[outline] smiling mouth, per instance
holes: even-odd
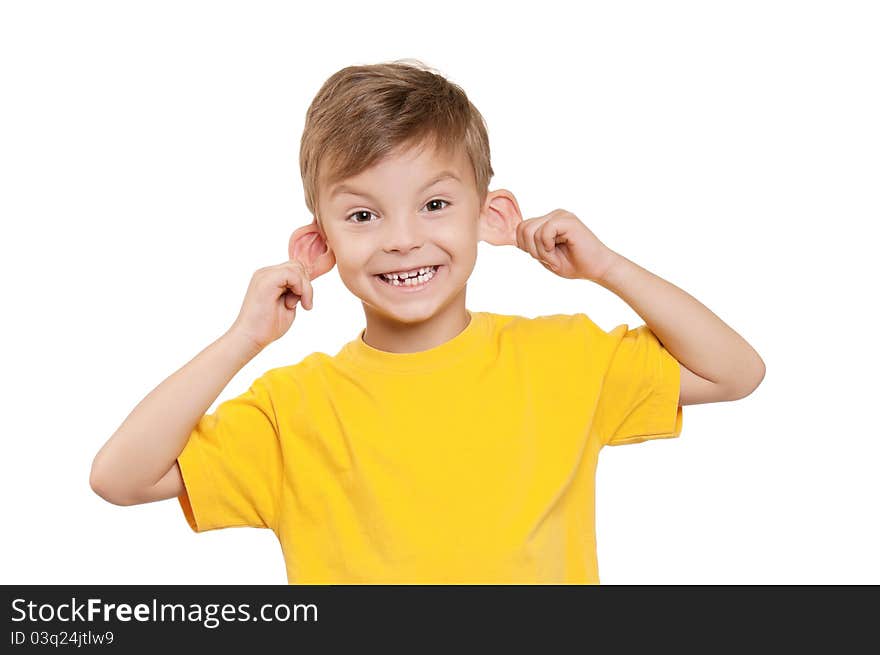
[[[416,288],[424,286],[434,278],[441,267],[440,265],[435,265],[427,268],[423,273],[406,277],[401,277],[394,274],[378,274],[373,276],[382,282],[390,286],[401,288]]]

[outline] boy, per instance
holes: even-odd
[[[492,174],[485,122],[461,89],[420,63],[398,62],[343,68],[325,82],[308,110],[299,159],[307,204],[315,220],[291,234],[288,262],[256,271],[234,326],[145,398],[94,458],[91,487],[108,501],[125,506],[176,497],[194,532],[236,526],[271,528],[280,540],[290,584],[403,583],[426,584],[599,583],[594,524],[594,475],[600,448],[681,435],[683,405],[734,400],[748,395],[762,381],[765,364],[749,344],[694,298],[604,246],[576,216],[563,210],[523,221],[514,195],[506,190],[487,191]],[[625,324],[605,333],[583,313],[529,318],[466,310],[466,283],[474,267],[478,241],[518,246],[563,278],[592,280],[619,295],[647,321],[632,331]],[[263,348],[290,329],[298,302],[313,309],[312,280],[335,267],[346,287],[362,301],[367,325],[333,357],[317,351],[294,365],[268,370],[243,395],[223,402],[211,416],[204,413],[234,375]]]

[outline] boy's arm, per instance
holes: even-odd
[[[94,458],[90,476],[90,486],[102,498],[116,505],[132,505],[176,496],[183,492],[183,483],[176,460],[186,445],[192,430],[229,382],[261,349],[251,340],[230,330],[202,351],[188,363],[161,383],[138,404]]]
[[[688,293],[615,252],[613,262],[596,282],[619,296],[637,312],[651,331],[680,364],[682,376],[679,406],[739,399],[748,395],[757,388],[765,374],[765,364],[752,346],[710,310]]]

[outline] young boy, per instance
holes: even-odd
[[[400,583],[427,584],[599,583],[594,524],[594,476],[601,447],[680,436],[683,405],[734,400],[748,395],[762,381],[765,364],[749,344],[694,298],[603,245],[575,215],[562,210],[524,221],[512,192],[487,188],[493,174],[485,122],[460,87],[413,60],[344,68],[326,80],[307,113],[300,158],[306,201],[314,222],[294,231],[289,242],[290,261],[255,272],[234,326],[144,398],[94,459],[91,487],[110,503],[129,505],[177,497],[186,520],[195,532],[235,526],[271,528],[280,540],[290,584]],[[603,331],[583,313],[532,318],[467,310],[465,297],[480,241],[518,246],[561,277],[594,281],[619,295],[645,319],[647,325]],[[267,371],[245,393],[204,414],[232,377],[267,345],[290,329],[298,302],[313,309],[311,281],[335,267],[346,287],[362,301],[367,325],[333,357],[317,351],[296,364]]]

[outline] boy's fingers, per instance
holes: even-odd
[[[543,217],[541,217],[523,220],[518,226],[517,237],[517,244],[521,249],[534,255],[532,249],[535,231],[540,225],[537,220]]]
[[[299,283],[299,290],[302,292],[301,297],[301,301],[305,309],[311,310],[313,305],[313,290],[308,270],[308,266],[304,263],[296,259],[296,263],[300,274]]]
[[[300,296],[300,301],[303,307],[307,310],[311,308],[311,290],[307,282],[308,281],[301,281],[300,284],[301,293]]]
[[[518,234],[518,246],[523,250],[533,256],[537,256],[534,250],[534,242],[535,224],[534,219],[529,219],[521,224],[522,226]]]
[[[528,221],[523,221],[517,225],[516,230],[516,247],[523,249],[522,242],[522,237],[523,231]]]
[[[301,270],[306,279],[310,279],[311,267],[306,263],[297,259],[288,261],[287,265],[292,265],[296,267]]]
[[[302,293],[301,296],[301,301],[305,309],[310,310],[312,307],[313,292],[308,267],[305,263],[299,260],[294,260],[299,274],[299,288]]]
[[[282,294],[285,306],[288,310],[294,309],[297,302],[301,303],[305,309],[310,310],[313,304],[313,291],[307,265],[299,260],[292,259],[274,267],[269,267],[259,270],[267,271],[283,272],[282,276],[276,279],[277,288],[284,289]]]

